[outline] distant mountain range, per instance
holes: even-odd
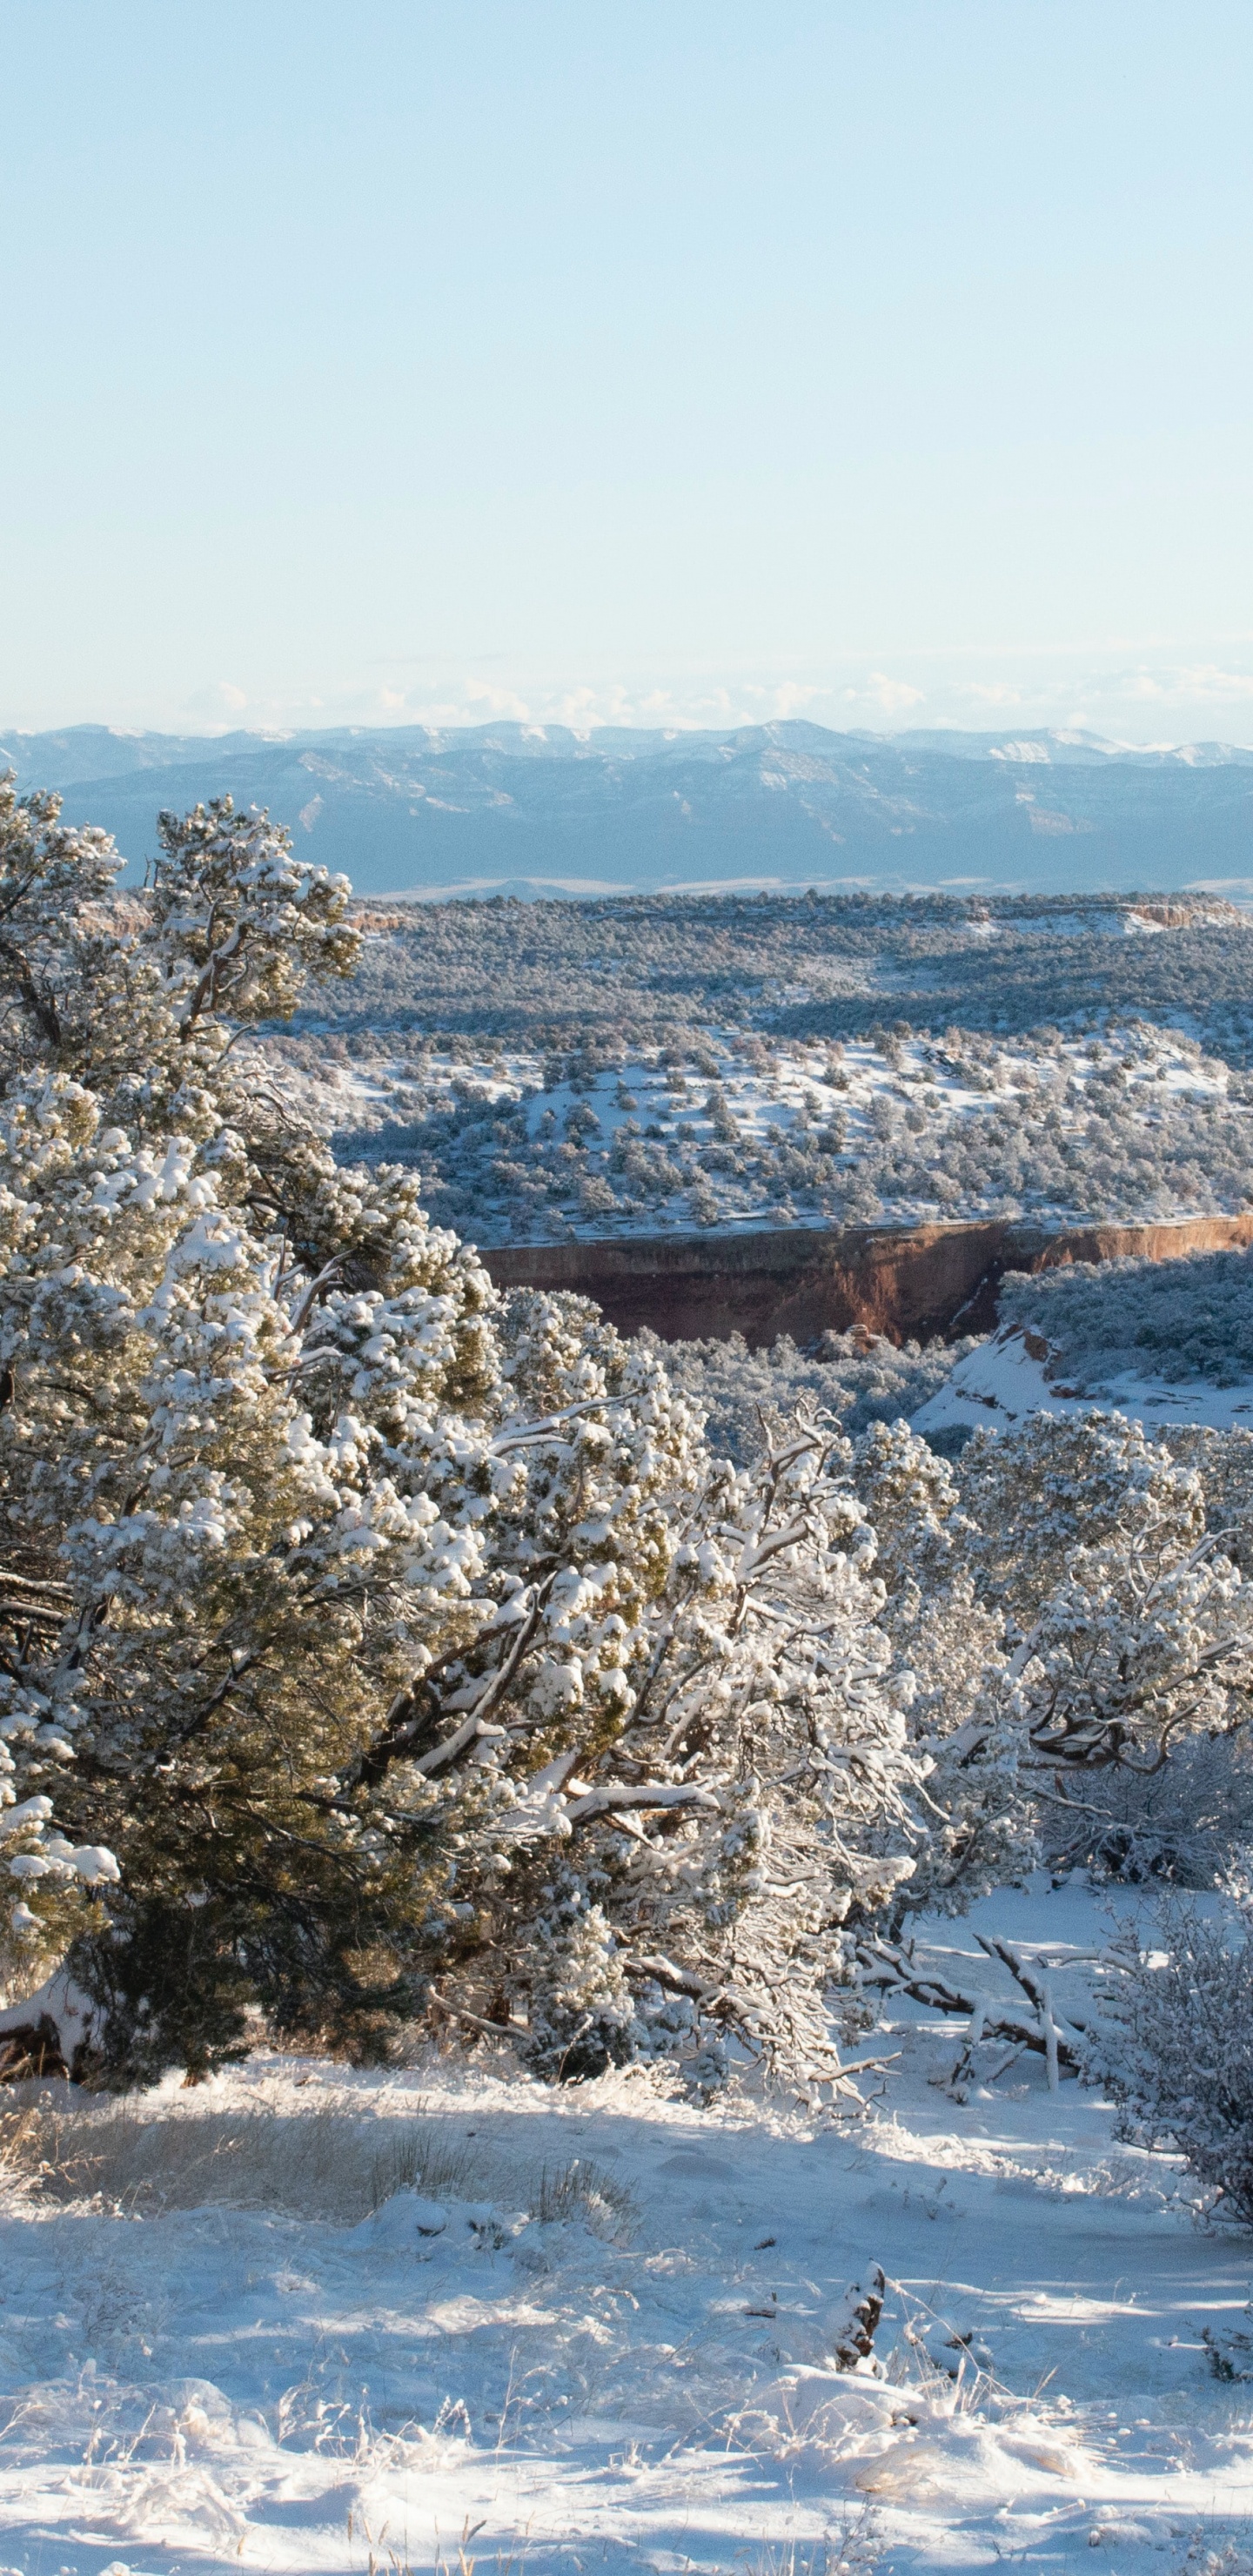
[[[263,805],[292,829],[301,852],[349,875],[361,894],[593,893],[724,883],[830,887],[1163,891],[1204,883],[1253,894],[1253,750],[1208,743],[1167,750],[1126,749],[1082,732],[845,734],[793,720],[714,733],[601,728],[592,733],[505,723],[440,732],[422,727],[184,737],[83,726],[36,734],[0,730],[0,767],[13,766],[21,785],[60,788],[67,820],[106,826],[138,875],[155,844],[155,815],[229,792],[240,806]]]

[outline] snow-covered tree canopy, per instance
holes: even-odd
[[[824,2002],[849,1907],[883,1900],[908,1872],[923,1829],[910,1800],[928,1765],[909,1749],[867,1523],[834,1425],[783,1423],[755,1468],[716,1462],[656,1351],[625,1344],[580,1301],[523,1296],[502,1307],[474,1253],[424,1219],[411,1171],[338,1168],[231,1041],[250,1021],[288,1009],[305,979],[347,974],[356,955],[345,884],[295,861],[285,835],[224,803],[160,825],[160,851],[143,894],[110,897],[118,857],[101,835],[64,830],[53,798],[19,799],[1,790],[0,1455],[4,1509],[1,1683],[13,1942],[52,1957],[73,1934],[72,1971],[97,2008],[82,2071],[119,2082],[244,2046],[253,2004],[279,2028],[367,2049],[418,2008],[518,2028],[535,2064],[567,2073],[689,2034],[693,2053],[729,2026],[758,2053],[822,2075],[835,2067]]]

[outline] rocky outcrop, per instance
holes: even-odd
[[[482,1256],[497,1285],[569,1290],[592,1298],[624,1333],[647,1326],[669,1340],[742,1333],[751,1346],[767,1346],[781,1333],[806,1343],[827,1329],[846,1330],[858,1324],[898,1341],[957,1331],[986,1331],[995,1320],[997,1287],[1005,1272],[1130,1256],[1162,1261],[1191,1251],[1246,1248],[1253,1243],[1253,1210],[1234,1217],[1211,1217],[1145,1226],[1102,1224],[1050,1231],[1007,1222],[829,1230],[805,1229],[574,1241],[559,1245],[498,1247]]]

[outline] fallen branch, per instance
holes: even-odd
[[[437,1994],[431,1994],[427,2010],[436,2017],[440,2016],[473,2029],[477,2033],[499,2039],[507,2039],[528,2034],[528,2025],[511,2017],[508,2021],[497,2021],[474,2013],[463,2007],[454,2006]]]
[[[944,1974],[919,1967],[910,1951],[877,1938],[859,1944],[857,1956],[865,1980],[888,1991],[903,1992],[926,2007],[950,2017],[964,2016],[969,2023],[961,2064],[980,2039],[998,2040],[1031,2050],[1049,2061],[1051,2045],[1055,2045],[1058,2073],[1079,2074],[1082,2056],[1082,2026],[1059,2027],[1050,2006],[1048,2019],[1054,2039],[1047,2037],[1039,1994],[1029,1995],[1035,2009],[1030,2016],[1014,2009],[1009,1999],[961,1989]],[[1022,1963],[1002,1958],[1026,1993]],[[1003,1956],[1000,1944],[981,1941],[990,1956]]]
[[[1000,1959],[1036,2007],[1049,2073],[1049,2088],[1056,2090],[1063,2031],[1053,2005],[1050,1981],[1040,1962],[1026,1960],[1012,1943],[1001,1936],[986,1936],[977,1933],[976,1937],[987,1955]],[[1077,2058],[1081,2058],[1083,2041],[1091,2027],[1090,2021],[1071,2012],[1065,2017],[1070,2036],[1065,2040]]]

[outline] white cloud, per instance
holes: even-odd
[[[186,704],[186,713],[200,724],[207,724],[209,730],[225,729],[249,706],[249,700],[246,692],[236,684],[220,679],[197,690]]]
[[[852,705],[866,705],[889,717],[899,716],[925,703],[925,692],[905,682],[893,679],[883,672],[873,671],[868,674],[867,684],[861,689],[849,688],[844,691],[845,700]]]
[[[1253,700],[1253,674],[1229,671],[1214,663],[1168,668],[1155,672],[1141,668],[1112,683],[1112,689],[1137,702],[1172,702],[1177,705],[1240,704]]]
[[[775,720],[782,721],[807,713],[815,700],[827,694],[816,685],[797,682],[786,682],[773,691],[774,700],[773,713]]]
[[[1178,693],[1203,700],[1238,701],[1253,699],[1253,675],[1246,673],[1230,673],[1211,664],[1181,671],[1177,676]]]
[[[851,650],[824,668],[722,672],[694,669],[618,674],[538,670],[500,654],[486,671],[482,663],[380,661],[284,691],[222,679],[176,705],[91,709],[91,714],[138,726],[163,723],[210,735],[242,725],[269,732],[342,724],[369,726],[427,725],[439,731],[497,721],[567,727],[587,737],[603,726],[641,727],[676,735],[690,729],[734,730],[805,718],[838,731],[857,727],[890,734],[922,721],[949,729],[1012,725],[1016,739],[1030,730],[1069,726],[1114,742],[1185,742],[1217,735],[1253,742],[1253,667],[1239,668],[1253,638],[1235,634],[1211,639],[1115,639],[1056,648],[982,645],[965,653],[909,650],[913,681]]]

